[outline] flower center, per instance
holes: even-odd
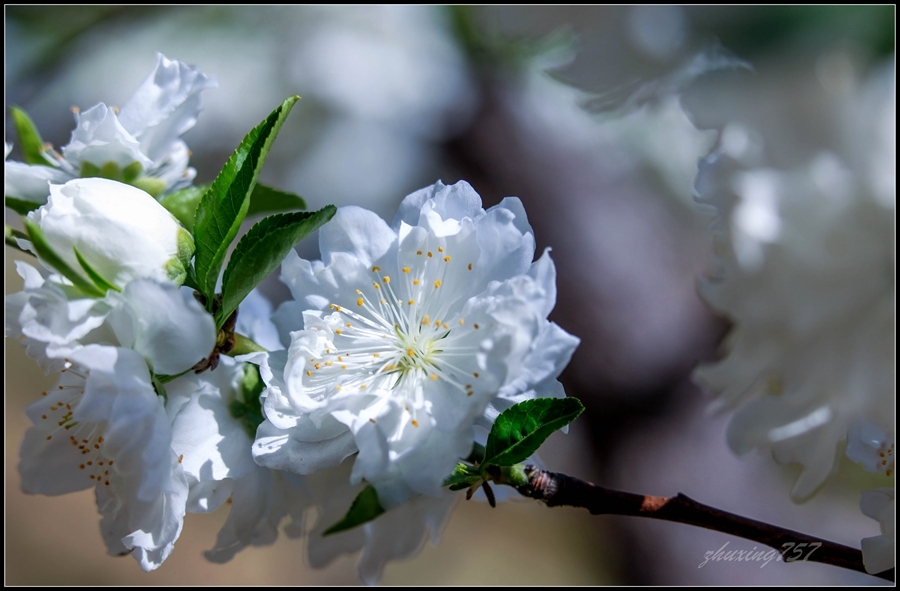
[[[84,394],[84,386],[89,372],[78,367],[66,360],[66,366],[62,371],[64,375],[56,389],[50,392],[43,392],[41,420],[37,427],[46,434],[45,439],[47,447],[59,445],[57,452],[65,455],[68,461],[77,465],[81,475],[92,484],[110,485],[110,469],[114,462],[103,455],[103,448],[105,423],[80,423],[73,420],[73,413]]]
[[[425,400],[422,385],[439,381],[471,397],[474,393],[472,383],[479,373],[471,371],[478,343],[470,337],[471,330],[479,330],[479,324],[468,325],[462,316],[460,272],[472,271],[472,263],[455,262],[442,245],[431,250],[425,248],[400,254],[401,261],[409,259],[407,266],[400,266],[398,276],[391,277],[378,266],[371,267],[372,281],[348,294],[346,298],[329,306],[330,314],[323,319],[334,335],[331,339],[319,339],[318,355],[307,358],[304,382],[313,395],[325,396],[350,392],[403,397],[419,408]]]

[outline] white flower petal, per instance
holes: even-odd
[[[142,151],[156,164],[164,158],[172,145],[183,134],[195,125],[200,109],[200,91],[217,86],[216,81],[208,77],[197,69],[180,61],[167,59],[162,53],[158,53],[156,66],[132,97],[122,108],[118,118],[122,126],[140,141]]]
[[[134,349],[142,354],[156,374],[174,375],[183,372],[208,356],[215,345],[216,332],[213,319],[192,296],[170,283],[160,283],[147,279],[137,279],[128,284],[122,294],[125,304],[117,309],[110,317],[110,322],[121,343]]]
[[[170,278],[172,265],[189,256],[184,250],[188,245],[192,248],[189,237],[178,221],[150,195],[132,186],[101,178],[74,179],[63,185],[51,185],[49,203],[27,215],[44,233],[49,243],[59,256],[74,269],[81,268],[73,251],[75,247],[95,270],[120,288],[133,278],[148,277],[163,281]]]
[[[895,564],[895,488],[880,488],[862,493],[860,505],[863,514],[878,521],[883,535],[863,539],[861,543],[863,555],[863,561],[867,572],[874,574],[893,568]]]
[[[282,339],[291,338],[287,353],[269,355],[264,408],[268,420],[260,429],[254,451],[257,461],[276,468],[309,474],[308,461],[335,464],[346,454],[358,449],[351,480],[373,483],[385,507],[394,507],[419,494],[439,495],[442,480],[472,447],[474,421],[484,421],[485,410],[495,397],[527,399],[554,381],[579,341],[545,320],[555,300],[555,270],[547,253],[533,265],[534,239],[520,201],[511,197],[485,213],[476,193],[464,182],[448,188],[440,183],[406,198],[391,230],[373,214],[357,208],[344,208],[319,232],[323,262],[311,263],[289,255],[283,266],[283,277],[296,301],[282,305],[275,315]],[[334,420],[344,425],[356,445],[313,451],[310,444],[325,439],[316,429],[335,439]]]
[[[305,432],[316,439],[307,441],[299,438],[305,433],[297,429],[281,430],[267,421],[260,425],[253,448],[253,456],[257,463],[272,469],[289,471],[299,474],[311,474],[320,470],[339,465],[344,459],[357,451],[356,444],[352,433],[336,425],[329,429],[318,430],[311,426]],[[335,435],[323,439],[333,431],[338,431]]]
[[[41,205],[45,203],[50,192],[50,184],[61,184],[72,179],[72,175],[58,168],[42,165],[31,165],[14,161],[6,161],[5,166],[5,195],[11,197],[34,202]]]
[[[296,537],[302,530],[302,515],[308,504],[306,493],[298,484],[281,473],[257,466],[253,473],[235,481],[229,518],[218,535],[215,547],[203,555],[213,563],[227,563],[241,550],[249,545],[260,546],[272,544],[277,539],[279,527],[286,516],[291,519],[284,528],[290,537]]]
[[[320,248],[324,263],[329,266],[337,253],[345,254],[359,261],[365,267],[382,257],[395,242],[396,236],[384,221],[375,214],[359,207],[351,206],[340,208],[330,222],[320,229]]]
[[[123,127],[113,109],[101,103],[76,115],[76,127],[72,134],[69,144],[61,149],[64,159],[73,166],[77,175],[85,161],[99,167],[108,162],[115,163],[120,168],[124,168],[137,161],[146,170],[152,163],[151,159],[141,152],[140,142]]]

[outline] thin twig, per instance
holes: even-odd
[[[860,550],[780,527],[740,516],[702,504],[680,493],[672,497],[642,495],[609,489],[563,474],[542,470],[530,465],[524,468],[529,482],[517,489],[522,495],[543,501],[549,506],[570,506],[586,508],[593,514],[609,514],[644,517],[689,524],[736,536],[764,544],[782,553],[785,562],[810,561],[833,565],[865,573]],[[894,569],[872,575],[894,582]]]

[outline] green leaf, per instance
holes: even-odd
[[[264,214],[292,210],[302,210],[306,208],[305,201],[299,196],[257,183],[252,191],[249,207],[246,216],[251,217]],[[206,184],[186,188],[163,197],[159,202],[176,217],[188,231],[193,231],[194,218],[197,207],[204,194],[209,188],[211,184]]]
[[[227,251],[248,211],[251,193],[256,183],[260,171],[273,142],[291,109],[299,97],[294,96],[287,99],[260,124],[248,133],[200,201],[196,210],[193,230],[196,246],[195,265],[202,292],[211,303],[218,276]]]
[[[188,187],[162,197],[158,202],[166,209],[189,231],[193,232],[194,219],[198,204],[203,196],[208,191],[210,184],[201,185]]]
[[[28,164],[50,166],[50,164],[43,155],[44,151],[44,143],[36,127],[31,119],[23,109],[13,106],[9,110],[20,144],[23,154],[24,161]]]
[[[91,281],[85,278],[73,269],[53,250],[39,226],[25,217],[23,221],[30,241],[39,257],[47,264],[69,280],[79,289],[90,296],[100,298],[105,295],[105,291],[100,289]]]
[[[117,292],[121,292],[122,290],[109,281],[93,268],[81,254],[77,248],[73,247],[74,252],[79,263],[82,268],[98,288],[105,292],[111,289]]]
[[[267,186],[257,183],[253,190],[250,205],[247,213],[247,217],[277,212],[302,210],[306,209],[306,204],[302,197]]]
[[[486,446],[484,465],[510,466],[523,461],[533,454],[553,432],[569,424],[583,412],[584,408],[580,401],[574,398],[569,397],[561,399],[545,398],[528,400],[515,405],[505,411],[498,416],[490,432]]]
[[[274,271],[287,255],[288,251],[301,240],[329,220],[337,210],[332,204],[316,212],[298,212],[274,215],[263,219],[249,230],[242,238],[235,249],[223,276],[222,291],[222,305],[216,313],[217,327],[221,327],[224,322],[256,285]]]
[[[343,519],[330,527],[323,532],[323,536],[326,536],[353,528],[373,520],[385,512],[384,508],[380,505],[375,488],[369,485],[359,494],[353,502],[348,512]]]
[[[5,206],[22,215],[27,215],[28,213],[41,207],[41,203],[21,199],[9,196],[5,196]]]

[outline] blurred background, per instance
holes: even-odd
[[[879,533],[878,524],[860,514],[854,476],[836,479],[803,506],[787,499],[796,470],[776,466],[766,453],[736,458],[725,443],[726,416],[709,416],[710,398],[689,381],[696,363],[714,360],[729,322],[712,314],[696,295],[695,284],[709,264],[711,213],[699,210],[692,198],[697,162],[720,141],[717,129],[696,129],[695,121],[745,119],[749,109],[784,120],[779,133],[800,145],[821,141],[797,113],[811,118],[818,98],[836,86],[861,82],[879,68],[894,68],[894,7],[203,7],[5,7],[5,105],[19,105],[31,115],[46,141],[65,146],[72,130],[71,106],[122,105],[152,69],[157,51],[198,67],[218,80],[219,88],[205,91],[198,125],[185,135],[200,182],[211,181],[243,135],[291,93],[302,97],[275,144],[260,181],[304,196],[311,210],[329,203],[364,206],[389,219],[404,195],[436,181],[469,181],[489,207],[509,195],[521,197],[536,234],[538,253],[551,246],[558,271],[558,304],[550,318],[583,340],[561,381],[588,409],[566,435],[555,434],[541,452],[547,467],[615,488],[655,495],[687,494],[701,502],[849,545]],[[428,546],[414,560],[388,565],[383,584],[879,584],[878,579],[823,565],[746,562],[702,562],[707,551],[754,549],[753,543],[689,526],[612,517],[515,501],[496,508],[476,501],[459,503],[437,547]],[[15,585],[242,584],[355,584],[355,557],[343,557],[324,570],[313,570],[303,561],[303,543],[280,538],[273,548],[247,549],[226,566],[203,560],[227,514],[188,515],[175,552],[159,570],[145,575],[132,560],[105,556],[92,491],[55,498],[22,495],[17,470],[18,450],[28,423],[22,410],[52,383],[13,341],[6,343],[6,583]],[[22,288],[6,248],[6,293]],[[289,294],[274,277],[262,289],[276,304]],[[298,246],[303,257],[316,258],[316,240]],[[760,145],[773,146],[764,125],[758,131]],[[7,121],[5,139],[15,143]]]

